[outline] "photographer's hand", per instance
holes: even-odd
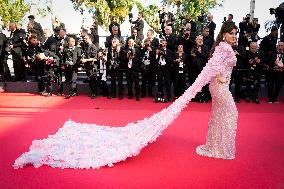
[[[201,48],[201,47],[200,48],[199,46],[197,50],[200,54],[202,49]]]

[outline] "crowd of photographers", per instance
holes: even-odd
[[[9,24],[10,37],[0,33],[0,68],[2,80],[26,81],[29,76],[33,75],[38,83],[38,91],[40,95],[50,96],[54,93],[63,96],[63,83],[70,83],[70,91],[64,97],[69,98],[78,95],[77,86],[77,80],[78,70],[85,71],[91,92],[89,96],[94,99],[98,94],[111,98],[117,98],[122,99],[126,96],[138,100],[147,96],[153,97],[156,102],[169,102],[182,95],[185,90],[192,84],[210,57],[210,52],[213,45],[216,25],[213,20],[213,16],[209,14],[206,19],[201,17],[203,25],[199,26],[189,15],[181,19],[176,20],[175,16],[165,8],[160,12],[161,33],[159,37],[155,36],[154,30],[149,29],[146,36],[143,35],[144,24],[142,12],[138,14],[137,20],[130,19],[131,25],[131,36],[127,38],[121,36],[120,27],[114,16],[109,27],[111,35],[106,37],[105,48],[99,48],[97,31],[94,26],[90,32],[86,29],[82,29],[80,37],[68,35],[64,24],[56,17],[53,26],[53,31],[47,29],[43,30],[40,24],[36,22],[34,16],[30,14],[27,30],[17,27],[16,23]],[[237,57],[237,64],[233,72],[232,82],[235,86],[234,95],[235,101],[239,102],[243,99],[248,102],[260,103],[258,96],[262,83],[268,86],[268,103],[278,103],[278,97],[284,81],[284,69],[283,65],[284,49],[284,44],[282,40],[278,40],[278,27],[272,27],[270,34],[261,39],[258,35],[260,26],[256,19],[252,19],[247,15],[239,24],[239,30],[238,43],[233,46]],[[201,102],[207,102],[211,99],[208,85],[201,90],[192,101]],[[15,77],[11,77],[7,61],[8,54],[12,56]],[[233,15],[229,14],[223,21],[234,22]],[[57,92],[52,90],[53,83],[58,83]],[[126,77],[127,89],[125,91],[123,83]],[[178,21],[181,27],[175,28]]]

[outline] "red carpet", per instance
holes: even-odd
[[[180,116],[163,134],[158,140],[142,150],[139,155],[117,164],[113,167],[104,167],[98,170],[55,169],[50,167],[44,166],[37,169],[31,166],[27,166],[22,169],[15,170],[11,167],[15,159],[28,150],[32,140],[45,138],[50,134],[54,134],[63,124],[69,118],[75,121],[108,125],[124,125],[129,122],[136,121],[159,111],[169,104],[154,104],[151,98],[143,99],[139,102],[127,99],[119,100],[115,99],[109,100],[102,97],[92,100],[83,95],[66,101],[63,97],[54,97],[48,98],[26,93],[8,93],[0,95],[0,189],[33,188],[93,188],[97,189],[104,188],[126,189],[130,188],[147,189],[174,189],[190,188],[195,189],[203,188],[232,189],[238,188],[245,189],[284,189],[284,103],[276,104],[268,104],[263,98],[261,105],[243,103],[238,104],[239,116],[237,135],[237,150],[236,159],[232,161],[201,157],[195,154],[195,146],[204,143],[207,129],[207,122],[210,110],[211,104],[204,104],[190,103]]]

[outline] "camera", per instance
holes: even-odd
[[[101,57],[106,56],[106,52],[105,49],[104,49],[101,47],[100,46],[98,53],[99,57]]]
[[[198,49],[200,48],[199,44],[197,47],[196,45],[193,49],[193,53],[195,54],[198,54],[199,53]]]
[[[131,13],[128,14],[129,18],[129,22],[131,23],[133,18],[133,14]]]
[[[133,49],[129,49],[128,54],[129,57],[133,57],[134,56],[134,52]]]
[[[189,38],[190,34],[191,33],[185,32],[184,34],[184,38],[187,39]]]
[[[166,53],[165,49],[163,48],[158,49],[160,50],[159,53],[159,55],[165,57]]]

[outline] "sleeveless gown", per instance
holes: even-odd
[[[152,115],[151,117],[140,120],[135,123],[128,123],[125,127],[105,126],[101,126],[94,124],[79,123],[69,120],[54,135],[50,135],[45,139],[33,141],[28,152],[23,153],[20,157],[16,159],[13,166],[15,169],[20,168],[28,164],[32,164],[35,167],[46,165],[53,167],[66,168],[99,168],[103,166],[113,166],[113,164],[124,160],[129,157],[138,155],[141,149],[157,139],[163,130],[167,128],[187,105],[192,98],[201,90],[203,86],[210,82],[210,91],[212,95],[212,113],[209,122],[208,132],[205,145],[197,147],[196,152],[201,155],[218,158],[229,159],[234,159],[235,155],[235,139],[237,123],[237,110],[228,87],[232,70],[236,62],[236,58],[232,46],[222,41],[216,48],[212,56],[197,78],[193,85],[188,88],[185,93],[168,107],[159,112]],[[228,78],[227,83],[219,83],[216,79],[217,74]]]

